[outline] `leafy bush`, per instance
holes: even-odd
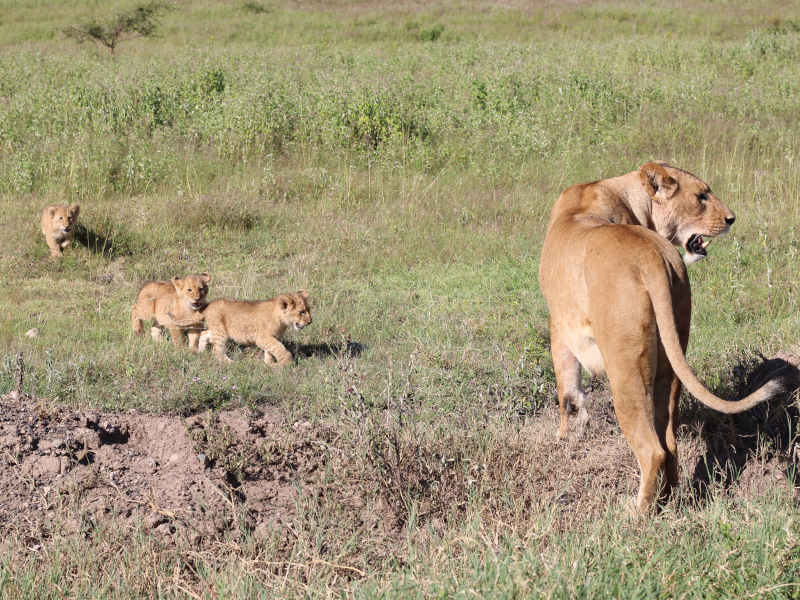
[[[224,71],[218,67],[207,71],[202,74],[200,82],[200,87],[203,93],[208,96],[215,94],[220,94],[225,91],[226,85],[226,80]]]
[[[426,140],[430,135],[431,131],[419,109],[412,101],[405,105],[402,100],[386,93],[362,92],[358,97],[346,103],[338,118],[340,124],[349,134],[350,139],[361,145],[375,149],[384,143],[396,138]]]
[[[422,41],[428,41],[432,42],[438,40],[442,34],[444,30],[444,26],[440,24],[436,24],[430,28],[425,29],[421,29],[419,33],[419,39]]]

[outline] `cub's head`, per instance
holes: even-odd
[[[312,320],[308,303],[308,295],[305,290],[301,290],[294,293],[282,294],[277,297],[277,306],[281,313],[281,321],[288,327],[292,327],[297,331],[312,323]]]
[[[640,167],[640,177],[643,186],[652,199],[652,214],[656,230],[674,244],[685,248],[684,260],[688,265],[707,256],[707,247],[713,238],[728,232],[735,219],[735,214],[712,193],[708,184],[690,173],[662,162],[650,162]]]
[[[206,272],[198,275],[190,275],[182,279],[174,276],[171,281],[179,297],[186,302],[187,306],[193,310],[198,310],[204,308],[206,304],[205,299],[208,292],[208,286],[211,280],[210,276]]]
[[[80,207],[76,204],[70,205],[63,204],[46,207],[45,211],[49,218],[51,231],[55,233],[69,234],[73,231],[79,214]]]

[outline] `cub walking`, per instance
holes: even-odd
[[[168,329],[173,343],[176,347],[182,347],[184,330],[188,335],[188,346],[196,351],[203,320],[202,310],[206,305],[205,300],[211,278],[206,272],[198,275],[190,275],[183,278],[174,277],[169,281],[149,281],[142,287],[132,308],[132,332],[139,334],[143,332],[143,321],[151,320],[156,323],[151,329],[151,337],[156,341],[161,338],[163,326]]]
[[[43,209],[41,220],[41,229],[50,250],[51,257],[62,257],[64,249],[68,247],[73,239],[80,209],[79,205],[75,204],[69,205],[62,204],[49,206]]]
[[[228,339],[244,345],[255,345],[264,351],[264,362],[271,366],[280,366],[289,363],[293,357],[280,340],[287,328],[301,329],[312,322],[308,302],[308,295],[304,289],[294,293],[286,293],[265,301],[243,301],[223,299],[210,302],[203,312],[207,329],[200,337],[198,349],[202,352],[210,342],[219,361],[231,361],[225,354],[225,345]]]

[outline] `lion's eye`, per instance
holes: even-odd
[[[704,203],[708,200],[708,196],[707,192],[702,192],[697,195],[698,201],[702,204],[706,204]]]

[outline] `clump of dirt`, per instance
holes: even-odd
[[[288,425],[270,411],[250,415],[241,410],[183,418],[136,413],[107,413],[75,411],[15,393],[0,397],[0,490],[0,532],[12,528],[33,538],[46,538],[52,525],[86,531],[103,520],[122,521],[134,531],[142,527],[166,538],[198,545],[236,529],[251,531],[293,511],[299,490],[298,479],[310,480],[323,459],[318,447],[329,433],[324,429]],[[286,430],[300,433],[289,440]]]

